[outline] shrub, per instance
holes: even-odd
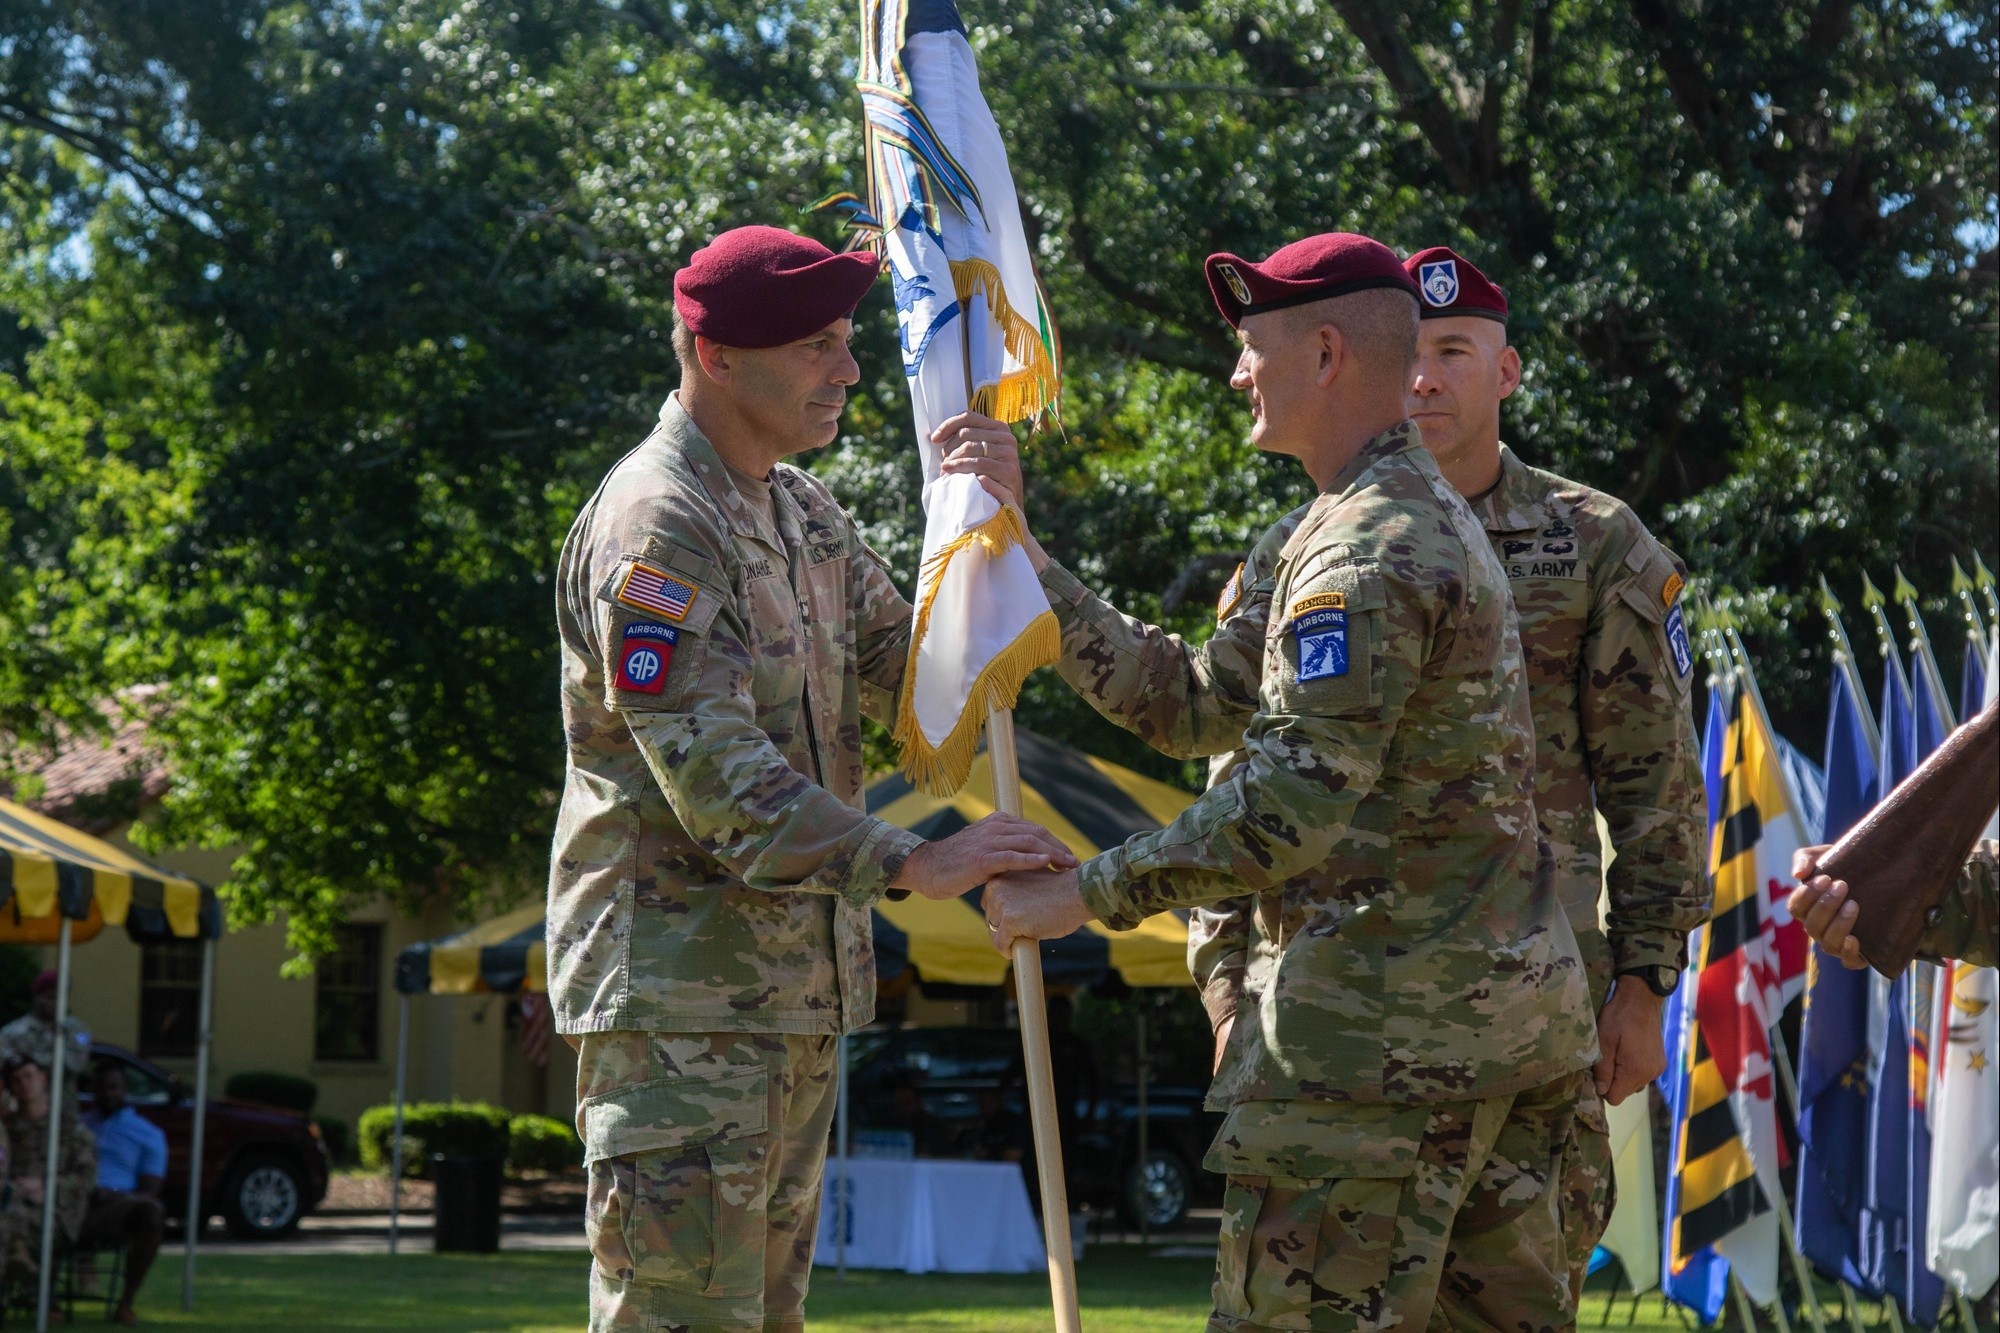
[[[228,1097],[293,1111],[310,1116],[317,1099],[318,1085],[311,1079],[274,1071],[245,1071],[232,1075],[225,1084],[224,1094]]]
[[[508,1164],[513,1171],[558,1171],[583,1164],[583,1146],[571,1126],[552,1117],[532,1114],[516,1115],[509,1123]]]
[[[506,1157],[509,1137],[509,1114],[504,1109],[484,1103],[453,1102],[449,1103],[407,1103],[404,1110],[405,1175],[423,1174],[432,1153],[500,1161]],[[381,1170],[390,1164],[395,1107],[383,1104],[364,1111],[357,1124],[361,1164],[368,1169]]]
[[[332,1163],[338,1166],[351,1164],[354,1145],[350,1128],[344,1120],[331,1116],[316,1116],[314,1120]]]

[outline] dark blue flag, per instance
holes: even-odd
[[[1928,1132],[1917,1137],[1912,1130],[1923,1115],[1920,1087],[1912,1087],[1913,1062],[1922,1057],[1915,1038],[1928,1017],[1913,1014],[1914,968],[1876,991],[1871,1023],[1881,1035],[1874,1065],[1861,1267],[1871,1287],[1894,1298],[1910,1322],[1933,1325],[1943,1296],[1942,1282],[1924,1265],[1922,1218],[1912,1213],[1919,1179],[1928,1194]],[[1925,735],[1941,735],[1933,706],[1916,701],[1894,664],[1885,672],[1879,788],[1884,794],[1911,774],[1927,752],[1922,746]]]
[[[1879,1295],[1862,1269],[1861,1230],[1865,1177],[1854,1165],[1868,1159],[1870,1099],[1868,1021],[1871,972],[1847,970],[1815,945],[1806,996],[1799,1069],[1801,1147],[1796,1196],[1797,1239],[1801,1250],[1821,1273]],[[1845,672],[1835,671],[1824,754],[1825,806],[1818,841],[1831,844],[1875,804],[1877,765],[1864,722],[1865,702],[1854,695]]]
[[[1986,668],[1981,659],[1979,649],[1969,637],[1965,645],[1961,676],[1961,694],[1958,717],[1963,721],[1968,721],[1975,717],[1984,705]]]

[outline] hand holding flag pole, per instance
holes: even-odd
[[[906,0],[862,0],[859,75],[869,196],[865,210],[849,195],[826,200],[883,253],[892,283],[925,480],[926,528],[911,642],[894,731],[906,772],[925,791],[948,794],[965,783],[984,724],[997,808],[1017,816],[1023,811],[1011,709],[1024,677],[1059,654],[1060,629],[1023,548],[1019,511],[989,496],[976,476],[946,473],[936,433],[945,422],[968,410],[1008,423],[1055,413],[1061,352],[1025,236],[1003,140],[981,93],[964,23],[950,0],[915,7]],[[1039,948],[1028,940],[1012,951],[1057,1333],[1081,1333]]]

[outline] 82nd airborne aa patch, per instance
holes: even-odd
[[[1349,660],[1345,598],[1341,593],[1322,593],[1304,598],[1294,604],[1292,628],[1298,655],[1298,679],[1301,683],[1346,675],[1349,669]]]
[[[673,626],[644,622],[635,622],[625,627],[614,686],[619,690],[657,695],[662,692],[679,634]]]

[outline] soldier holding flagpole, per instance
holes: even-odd
[[[614,467],[578,517],[560,556],[557,602],[568,765],[548,887],[549,993],[558,1030],[579,1049],[577,1120],[589,1169],[590,1327],[777,1333],[801,1330],[842,1035],[872,1020],[876,990],[869,906],[890,889],[948,899],[1003,871],[1076,864],[1059,840],[1023,819],[998,814],[932,843],[865,813],[859,716],[892,721],[907,667],[912,609],[826,488],[783,458],[830,443],[858,368],[849,350],[851,314],[879,272],[874,254],[841,254],[776,227],[744,227],[715,238],[676,275],[674,344],[682,375],[652,434]]]
[[[1249,994],[1218,1081],[1230,1108],[1207,1163],[1229,1177],[1210,1330],[1231,1333],[1311,1326],[1563,1327],[1575,1321],[1553,1169],[1596,1047],[1583,963],[1543,864],[1532,799],[1533,733],[1518,633],[1505,578],[1477,520],[1425,451],[1402,401],[1417,339],[1417,286],[1390,250],[1365,236],[1329,233],[1286,246],[1261,264],[1223,253],[1207,262],[1212,296],[1244,344],[1233,384],[1249,395],[1258,447],[1300,458],[1322,494],[1281,547],[1271,581],[1200,650],[1118,613],[1029,543],[1064,630],[1062,674],[1101,713],[1168,753],[1192,758],[1243,748],[1246,760],[1163,831],[1136,837],[1068,872],[1008,876],[988,886],[982,903],[1000,945],[1061,936],[1091,920],[1126,929],[1153,912],[1286,884],[1256,926],[1277,960],[1268,984]],[[1021,486],[1004,459],[960,463],[1012,499]],[[1508,1255],[1464,1281],[1465,1257]]]

